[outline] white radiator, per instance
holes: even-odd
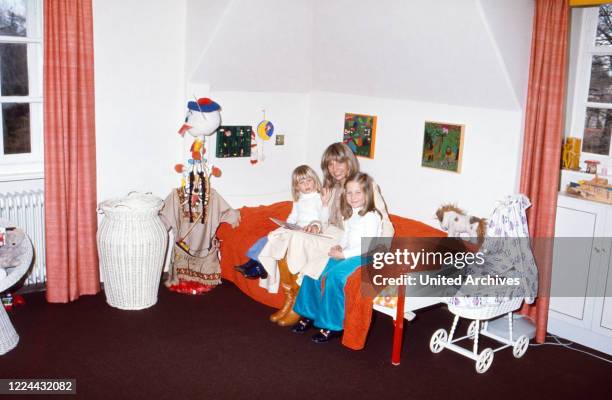
[[[27,277],[25,285],[43,284],[46,282],[45,253],[44,218],[44,193],[41,189],[36,191],[27,191],[15,193],[0,194],[0,218],[8,220],[25,231],[30,238],[34,247],[34,264]]]

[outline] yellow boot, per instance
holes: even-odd
[[[285,316],[291,309],[293,305],[291,298],[291,289],[290,285],[285,284],[281,284],[281,288],[282,287],[285,294],[285,301],[282,307],[276,312],[272,314],[269,318],[271,322],[277,322]]]
[[[296,313],[295,313],[292,308],[284,317],[277,322],[278,325],[284,327],[288,326],[292,326],[296,324],[300,321],[301,317],[300,315]],[[293,303],[292,306],[293,308]]]
[[[278,323],[281,326],[287,326],[294,325],[301,317],[292,310],[299,288],[296,282],[297,276],[290,273],[285,257],[281,260],[279,260],[278,265],[280,277],[280,282],[285,294],[285,301],[282,307],[276,312],[270,316],[270,321]]]
[[[287,303],[290,304],[289,310],[282,318],[277,321],[278,325],[283,326],[293,326],[299,321],[301,317],[297,313],[293,311],[293,307],[298,294],[299,289],[299,285],[294,280],[287,295]]]

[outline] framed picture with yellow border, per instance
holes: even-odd
[[[459,173],[461,172],[462,155],[464,144],[464,125],[450,123],[426,121],[424,129],[424,136],[422,158],[422,166],[432,168]]]
[[[348,145],[356,156],[365,157],[372,159],[374,158],[374,154],[376,137],[376,129],[377,117],[375,116],[349,113],[345,113],[343,137],[343,142]]]

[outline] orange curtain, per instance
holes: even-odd
[[[530,198],[532,205],[528,211],[528,222],[531,236],[535,238],[534,251],[540,275],[540,290],[538,299],[534,305],[524,307],[523,311],[536,321],[536,342],[543,343],[546,336],[552,263],[552,240],[537,240],[537,238],[554,238],[556,208],[558,191],[565,94],[568,46],[569,6],[567,0],[536,0],[535,7],[527,104],[520,187],[520,191]]]
[[[47,291],[46,295],[49,302],[67,302],[77,299],[80,295],[97,293],[100,289],[96,240],[97,218],[94,98],[93,30],[91,0],[44,0],[44,118],[45,152],[45,200]]]

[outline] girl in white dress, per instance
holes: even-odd
[[[303,228],[313,223],[317,223],[321,221],[323,209],[321,194],[322,185],[315,171],[307,165],[301,165],[294,169],[292,173],[292,190],[293,204],[291,212],[287,219],[287,223]],[[260,238],[246,253],[250,260],[244,264],[234,268],[243,274],[246,278],[250,279],[267,278],[269,272],[274,274],[274,271],[266,271],[266,268],[260,263],[259,256],[263,248],[271,241],[281,240],[283,229],[279,228],[267,236]],[[274,242],[269,244],[274,246]]]

